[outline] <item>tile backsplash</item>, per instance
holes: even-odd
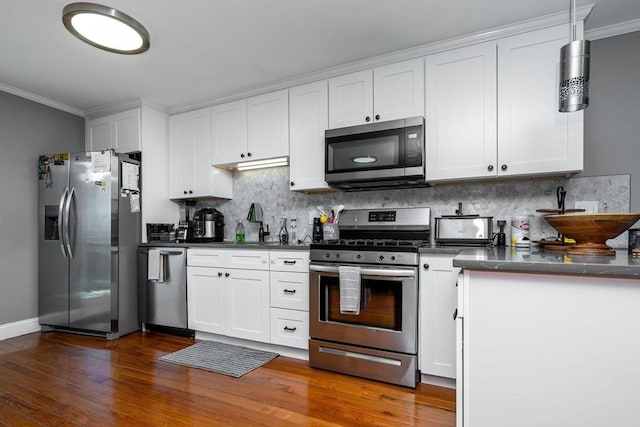
[[[567,193],[564,207],[573,209],[576,201],[598,201],[600,212],[628,212],[630,205],[630,175],[622,175],[570,178],[542,178],[483,181],[438,185],[428,188],[354,192],[331,192],[312,194],[289,191],[289,167],[274,168],[233,173],[234,199],[227,201],[203,201],[198,205],[215,207],[225,215],[225,240],[233,240],[238,219],[243,221],[248,242],[258,240],[258,224],[250,224],[246,219],[251,203],[257,202],[262,205],[264,212],[264,223],[269,225],[271,234],[266,240],[277,240],[280,217],[297,218],[296,238],[310,243],[311,227],[309,223],[309,211],[320,205],[330,210],[332,206],[343,205],[347,208],[376,208],[426,206],[431,208],[432,218],[454,213],[461,201],[464,214],[475,214],[494,217],[494,232],[497,231],[496,220],[503,219],[509,223],[513,216],[530,215],[531,239],[555,238],[556,233],[536,210],[543,208],[557,208],[556,187],[563,186]],[[607,243],[611,246],[625,249],[627,245],[627,232]],[[505,230],[509,241],[509,225]]]

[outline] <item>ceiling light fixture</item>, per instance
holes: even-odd
[[[78,2],[69,4],[64,7],[62,19],[66,28],[78,38],[91,45],[114,53],[127,54],[137,54],[142,53],[149,49],[150,43],[149,34],[142,24],[133,18],[113,8],[93,3]]]
[[[570,42],[561,48],[560,55],[560,76],[559,99],[559,112],[573,112],[581,110],[585,108],[589,105],[589,84],[590,72],[589,68],[590,56],[590,42],[587,40],[576,40],[575,5],[575,0],[570,0]]]
[[[279,158],[270,159],[266,160],[261,160],[238,163],[237,168],[238,171],[241,171],[257,169],[267,168],[279,166],[288,166],[288,157],[281,157]]]

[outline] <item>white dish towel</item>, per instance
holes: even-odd
[[[360,267],[354,266],[339,266],[340,301],[340,310],[341,314],[351,314],[358,315],[360,311],[361,291],[361,286]]]
[[[148,280],[157,282],[162,283],[164,278],[163,276],[164,267],[163,263],[165,257],[160,254],[160,250],[150,249],[148,253]]]

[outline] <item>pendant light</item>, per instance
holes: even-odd
[[[70,32],[83,41],[91,45],[111,52],[123,54],[136,54],[144,52],[149,49],[150,43],[149,33],[137,20],[113,8],[93,3],[78,2],[69,4],[64,7],[62,19],[65,26]]]
[[[560,55],[560,76],[559,99],[559,112],[573,112],[581,110],[587,107],[589,103],[589,80],[590,42],[587,40],[576,40],[575,5],[575,0],[570,0],[570,42],[561,48]]]

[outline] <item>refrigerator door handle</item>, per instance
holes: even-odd
[[[60,198],[58,212],[57,226],[58,230],[58,238],[59,236],[61,250],[64,258],[69,258],[66,250],[66,245],[64,235],[64,227],[63,223],[64,219],[64,205],[66,200],[69,193],[69,188],[65,187],[64,191]]]
[[[70,208],[71,202],[74,196],[75,190],[74,186],[70,191],[65,202],[64,213],[64,226],[65,242],[66,250],[68,254],[68,258],[73,259],[73,253],[70,240]]]

